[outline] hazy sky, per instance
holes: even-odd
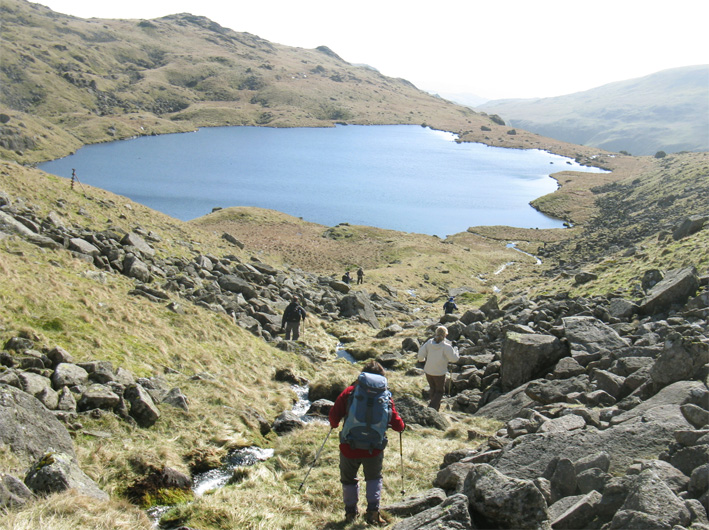
[[[426,2],[391,0],[361,0],[355,1],[309,0],[39,0],[55,11],[80,17],[148,19],[183,12],[205,16],[227,28],[257,35],[272,42],[306,48],[326,45],[348,62],[369,64],[388,76],[405,78],[424,90],[442,93],[469,93],[491,99],[514,97],[550,97],[589,89],[611,82],[639,77],[669,68],[709,63],[709,49],[706,38],[706,0],[442,0]]]

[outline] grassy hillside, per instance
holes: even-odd
[[[587,91],[558,97],[526,100],[502,100],[488,102],[478,108],[499,115],[510,125],[568,142],[617,152],[624,151],[637,155],[653,155],[660,150],[670,153],[685,151],[709,151],[709,64],[666,70],[641,78],[613,83]]]
[[[84,144],[144,135],[193,130],[198,127],[222,125],[331,126],[338,122],[357,124],[424,124],[450,131],[478,131],[491,123],[488,117],[420,91],[407,81],[383,76],[373,68],[350,65],[325,46],[310,50],[274,44],[250,34],[234,32],[207,19],[184,13],[153,20],[119,20],[83,19],[56,13],[46,7],[21,0],[1,0],[0,66],[0,113],[5,115],[0,134],[0,157],[30,163],[64,156]],[[534,136],[520,132],[520,137],[506,139],[513,143],[529,142]]]
[[[125,502],[126,488],[148,469],[168,466],[188,473],[197,466],[217,463],[230,449],[254,444],[275,449],[276,457],[248,471],[241,483],[182,506],[173,516],[201,528],[321,528],[340,519],[340,499],[329,493],[338,489],[336,436],[331,437],[318,467],[312,472],[307,489],[297,492],[308,465],[328,431],[324,424],[313,424],[291,436],[262,435],[249,410],[271,420],[292,406],[295,396],[289,384],[273,380],[276,369],[285,368],[311,380],[311,385],[352,380],[359,368],[334,357],[336,334],[373,339],[371,328],[352,322],[327,323],[316,320],[308,323],[307,342],[321,360],[275,349],[232,323],[231,318],[185,303],[182,315],[142,298],[128,295],[135,282],[121,275],[103,274],[65,250],[48,250],[4,234],[0,244],[0,343],[20,334],[32,338],[39,347],[62,346],[79,362],[97,359],[108,360],[143,377],[158,376],[181,388],[190,400],[190,412],[167,408],[157,424],[148,430],[130,426],[112,414],[80,416],[81,428],[74,432],[74,442],[82,469],[112,495],[112,501],[98,503],[70,495],[56,495],[3,515],[0,528],[151,528],[151,523],[139,506]],[[259,248],[236,249],[215,234],[212,222],[183,223],[102,190],[88,186],[72,191],[67,180],[4,162],[0,168],[0,190],[15,203],[30,206],[41,218],[56,210],[67,224],[88,229],[127,229],[138,226],[160,236],[159,253],[164,256],[223,255],[237,253],[241,259],[265,255]],[[468,427],[490,433],[496,427],[464,418],[444,436],[425,428],[407,431],[405,448],[407,489],[424,490],[443,455],[467,442]],[[420,394],[424,379],[407,377],[401,371],[389,376],[394,392]],[[383,501],[397,501],[399,468],[396,459],[389,458],[385,470],[388,482]],[[22,476],[28,464],[4,448],[0,453],[0,470]],[[435,255],[442,242],[430,237],[423,241],[409,240],[407,253]],[[325,263],[333,263],[347,244],[327,247]],[[380,350],[397,348],[395,341],[375,341]],[[386,268],[390,258],[373,258],[370,265]],[[327,267],[314,267],[317,257],[300,265],[324,272]],[[285,222],[279,214],[264,213],[278,222]],[[307,232],[306,238],[321,239],[321,233]],[[453,253],[467,251],[447,245]],[[373,281],[368,269],[367,286]]]
[[[306,340],[321,360],[279,350],[233,325],[230,318],[184,303],[185,314],[177,314],[160,305],[128,294],[135,283],[122,275],[101,273],[64,249],[48,250],[7,235],[0,242],[0,342],[18,335],[31,336],[39,347],[63,346],[77,361],[108,360],[141,376],[158,376],[183,390],[190,400],[190,412],[165,407],[157,424],[148,430],[130,426],[112,414],[80,416],[81,428],[74,432],[74,443],[82,469],[113,497],[102,503],[69,494],[57,494],[3,514],[0,528],[151,528],[151,523],[139,505],[126,501],[126,488],[149,469],[167,466],[187,472],[202,464],[214,464],[232,448],[254,444],[275,449],[276,456],[244,473],[239,483],[175,508],[169,516],[173,521],[204,529],[259,528],[342,528],[338,490],[336,438],[331,437],[303,492],[296,491],[328,428],[315,423],[289,436],[262,435],[248,410],[270,419],[289,409],[295,397],[288,384],[274,381],[275,370],[285,367],[319,385],[352,379],[359,368],[333,357],[337,336],[354,337],[359,345],[381,351],[397,351],[403,336],[377,340],[372,329],[350,320],[309,322]],[[416,318],[436,317],[447,289],[471,285],[473,290],[457,299],[465,308],[479,306],[498,285],[502,303],[517,296],[563,292],[583,296],[628,291],[647,268],[663,269],[693,265],[703,274],[709,269],[709,231],[677,242],[660,234],[685,215],[706,212],[705,196],[709,191],[709,162],[706,155],[672,155],[631,170],[627,178],[595,189],[600,214],[573,230],[515,230],[503,227],[483,227],[445,239],[344,225],[328,228],[273,212],[255,209],[226,209],[186,224],[89,185],[72,191],[67,180],[3,161],[0,171],[0,189],[13,201],[31,207],[41,218],[57,210],[66,223],[90,229],[139,227],[160,236],[159,253],[164,256],[226,255],[236,252],[241,260],[256,256],[285,270],[289,264],[320,274],[336,274],[358,262],[366,265],[366,290],[377,293],[386,284],[398,291],[397,300],[417,310]],[[427,489],[445,453],[469,445],[468,430],[491,434],[498,426],[455,413],[453,425],[446,433],[414,426],[404,437],[405,481],[409,493]],[[400,473],[396,440],[385,463],[384,504],[398,500]],[[409,358],[403,368],[389,373],[394,394],[422,394],[424,379],[404,375],[414,360]],[[27,464],[5,449],[0,452],[0,470],[22,476]],[[542,266],[504,246],[511,238],[530,253],[544,253]],[[573,283],[574,270],[593,271],[599,278],[583,285]],[[246,242],[244,250],[236,249],[219,237],[226,230]],[[382,323],[416,324],[394,313],[382,318]],[[407,336],[426,334],[415,326]],[[498,275],[500,264],[516,261]]]
[[[490,118],[422,93],[407,83],[343,62],[327,49],[305,50],[271,44],[252,35],[236,33],[203,19],[183,14],[150,21],[76,19],[27,2],[0,0],[2,60],[0,67],[2,130],[0,137],[0,191],[15,209],[27,208],[40,220],[53,213],[78,231],[139,230],[157,235],[159,257],[189,260],[230,255],[247,264],[254,258],[295,276],[300,269],[317,276],[338,276],[363,265],[368,294],[387,294],[411,311],[379,314],[382,325],[399,324],[406,330],[393,338],[378,338],[374,329],[350,319],[308,321],[306,348],[286,352],[240,328],[228,317],[171,295],[185,313],[131,294],[136,282],[122,275],[99,270],[65,249],[46,249],[0,231],[0,346],[15,335],[32,338],[38,348],[63,347],[78,361],[108,360],[143,377],[160,377],[190,398],[190,412],[162,406],[160,420],[150,428],[133,427],[113,414],[82,414],[72,436],[81,468],[112,496],[103,503],[68,493],[41,498],[23,508],[0,513],[0,529],[152,529],[142,504],[130,501],[126,489],[151,469],[166,466],[185,472],[215,465],[230,449],[251,445],[275,449],[275,457],[246,471],[234,484],[179,506],[167,515],[174,524],[206,529],[342,528],[337,439],[331,435],[303,491],[297,490],[329,427],[315,422],[289,435],[262,434],[256,415],[270,421],[292,406],[295,396],[290,384],[275,380],[276,369],[287,368],[317,387],[350,381],[361,367],[335,358],[335,346],[342,337],[353,339],[359,348],[383,352],[400,350],[402,338],[426,336],[426,326],[440,316],[440,304],[451,290],[462,289],[458,302],[464,309],[477,307],[497,290],[502,303],[521,295],[567,292],[587,296],[627,288],[648,267],[696,266],[706,275],[709,257],[706,228],[690,239],[678,241],[658,236],[684,215],[706,213],[709,173],[706,154],[680,154],[661,159],[620,156],[545,138],[493,122]],[[187,224],[90,185],[72,190],[68,181],[21,164],[63,155],[86,143],[227,124],[290,126],[338,123],[423,123],[462,134],[460,139],[510,147],[541,148],[614,170],[609,174],[558,173],[559,191],[537,200],[539,207],[573,222],[573,229],[546,230],[476,227],[446,239],[343,224],[329,228],[271,211],[252,208],[226,208]],[[446,411],[453,424],[446,432],[414,426],[404,434],[404,481],[409,494],[428,489],[445,453],[475,444],[497,430],[497,424]],[[395,437],[385,458],[383,504],[399,500],[401,471]],[[394,394],[421,396],[426,381],[405,374],[414,364],[410,355],[389,376]],[[4,447],[0,448],[0,470],[21,477],[29,464]],[[580,286],[573,283],[574,270],[594,271],[599,278]],[[543,257],[543,264],[506,246],[513,240],[520,249]],[[227,232],[245,244],[243,249],[224,241]]]

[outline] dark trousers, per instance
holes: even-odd
[[[286,322],[285,331],[285,340],[291,340],[291,334],[292,336],[292,340],[298,340],[300,331],[299,329],[300,325],[299,321],[295,322]]]
[[[437,412],[440,408],[440,404],[444,393],[446,375],[436,376],[425,374],[430,388],[430,401],[428,407],[435,409]]]
[[[380,454],[372,457],[362,458],[347,458],[340,453],[340,479],[343,486],[343,498],[345,506],[345,511],[349,513],[356,513],[358,500],[359,488],[357,476],[360,465],[364,472],[367,506],[367,511],[378,511],[380,502],[383,483],[382,476],[383,457],[384,453],[382,451]]]

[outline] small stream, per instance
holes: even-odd
[[[274,449],[264,449],[253,446],[234,450],[228,454],[220,468],[214,469],[198,474],[193,477],[193,482],[192,491],[197,498],[209,491],[223,487],[227,484],[233,475],[234,470],[241,467],[249,467],[273,457]]]
[[[542,263],[541,259],[516,247],[516,242],[511,242],[506,245],[507,248],[509,248],[533,258],[537,262],[534,264],[538,265],[541,265]]]
[[[516,247],[516,242],[511,242],[506,244],[506,248],[510,248],[516,251],[535,259],[537,265],[543,264],[540,258],[520,249]],[[502,265],[499,269],[494,272],[494,275],[498,275],[504,271],[508,267],[514,264],[513,260]],[[501,291],[497,286],[493,286],[493,292],[498,293]]]
[[[243,467],[249,467],[269,459],[274,455],[274,450],[269,448],[265,449],[253,446],[233,450],[224,458],[222,465],[218,468],[194,475],[192,479],[192,491],[195,497],[200,497],[209,492],[226,486],[231,479],[236,469]],[[308,398],[309,390],[308,386],[291,385],[297,396],[297,401],[290,410],[304,422],[326,421],[321,418],[306,415],[312,403]],[[155,528],[159,528],[160,518],[174,506],[154,506],[146,511],[152,521]],[[344,358],[351,357],[346,351],[342,350]]]
[[[231,451],[223,461],[222,465],[218,468],[194,475],[192,481],[192,491],[196,497],[200,497],[209,492],[227,485],[238,468],[251,466],[267,460],[274,455],[274,450],[251,446]],[[298,399],[290,411],[306,423],[319,422],[327,422],[322,417],[306,415],[312,404],[309,398],[309,385],[292,385],[291,387]],[[159,528],[160,518],[173,506],[155,506],[146,511],[151,519],[155,528]],[[335,351],[336,357],[344,359],[351,363],[357,363],[356,359],[346,350],[343,343],[337,343]]]
[[[338,343],[336,349],[336,358],[342,358],[353,364],[357,362],[355,358],[345,349],[343,343]]]

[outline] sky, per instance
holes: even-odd
[[[205,16],[225,27],[241,32],[248,32],[275,43],[304,48],[326,45],[347,62],[372,66],[387,76],[405,78],[423,90],[443,95],[471,94],[488,99],[552,97],[587,90],[612,82],[636,78],[671,68],[709,63],[709,49],[706,38],[706,0],[441,0],[434,1],[366,0],[348,1],[306,0],[39,0],[42,4],[58,12],[84,18],[110,18],[149,19],[182,12]]]

